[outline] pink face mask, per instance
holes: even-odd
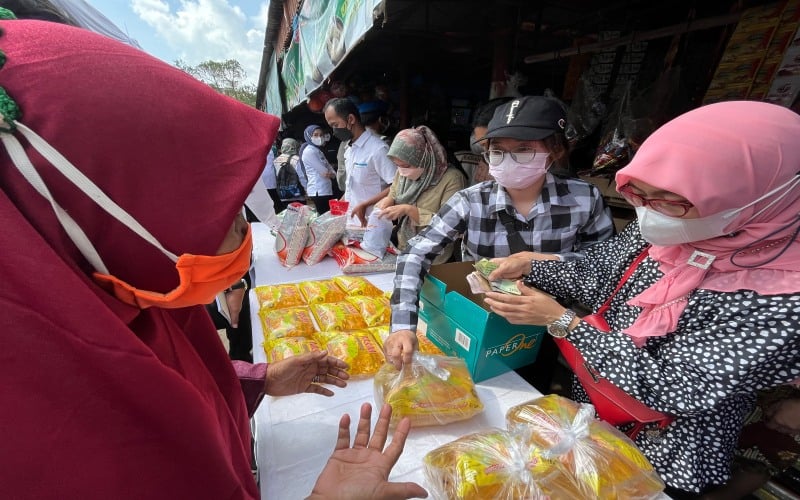
[[[398,171],[400,175],[413,181],[418,180],[422,175],[425,169],[421,168],[398,167]]]
[[[524,189],[531,186],[545,175],[548,165],[549,154],[539,153],[528,163],[522,164],[515,161],[510,154],[506,154],[501,163],[496,166],[489,165],[489,172],[500,185],[506,188],[515,189]]]

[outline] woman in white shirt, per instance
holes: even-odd
[[[307,179],[307,194],[314,204],[318,214],[323,214],[329,210],[329,201],[334,198],[333,193],[332,180],[335,176],[335,171],[326,158],[321,148],[326,142],[324,129],[318,125],[309,125],[304,132],[305,144],[300,148],[301,169],[305,171]]]

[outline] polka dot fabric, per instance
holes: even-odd
[[[765,296],[751,291],[719,292],[699,289],[680,299],[686,301],[686,307],[678,320],[676,330],[663,336],[649,338],[642,349],[635,347],[631,338],[620,331],[634,323],[640,308],[627,305],[628,300],[640,293],[663,276],[656,261],[646,258],[614,298],[606,318],[613,332],[605,334],[583,322],[567,337],[597,370],[614,383],[652,408],[675,415],[676,419],[661,435],[642,431],[635,441],[669,486],[689,491],[698,491],[708,485],[725,483],[728,479],[733,451],[745,417],[755,403],[754,391],[790,382],[800,377],[800,293]],[[570,262],[534,261],[527,283],[556,296],[578,300],[596,310],[611,293],[627,267],[646,245],[634,221],[617,238],[591,246],[583,260]],[[575,399],[589,401],[576,380]]]

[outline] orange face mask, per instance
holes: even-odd
[[[249,226],[244,240],[238,249],[230,253],[214,256],[183,254],[178,258],[176,265],[180,280],[179,286],[166,294],[138,289],[114,276],[98,273],[92,274],[95,281],[121,301],[133,306],[143,309],[150,307],[169,308],[182,308],[212,302],[217,294],[239,280],[249,270],[252,247],[251,230]]]
[[[0,141],[19,172],[41,196],[48,200],[65,232],[88,262],[96,271],[93,276],[97,283],[120,300],[130,305],[144,309],[149,307],[180,308],[210,303],[218,293],[240,279],[249,269],[252,247],[252,237],[249,225],[242,243],[237,250],[223,255],[203,256],[184,254],[179,257],[163,247],[153,235],[54,148],[35,132],[18,121],[12,121],[16,131],[25,137],[33,148],[78,189],[82,191],[102,209],[136,234],[160,250],[175,263],[180,279],[179,286],[166,294],[138,289],[110,274],[96,248],[76,221],[57,202],[36,169],[16,136],[10,133],[0,133]],[[5,118],[0,112],[0,125]]]

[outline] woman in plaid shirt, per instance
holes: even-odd
[[[557,100],[541,96],[528,96],[510,101],[496,110],[483,140],[488,141],[488,151],[484,154],[495,181],[487,181],[460,191],[450,198],[427,227],[409,242],[409,248],[398,260],[392,298],[391,334],[384,343],[387,360],[399,367],[410,361],[417,344],[415,333],[418,313],[418,297],[424,277],[437,255],[457,238],[462,237],[462,261],[475,261],[479,259],[514,256],[514,260],[548,259],[573,260],[581,258],[584,248],[611,237],[614,231],[613,220],[597,188],[581,180],[564,178],[548,173],[549,167],[565,162],[569,151],[564,137],[565,113]]]

